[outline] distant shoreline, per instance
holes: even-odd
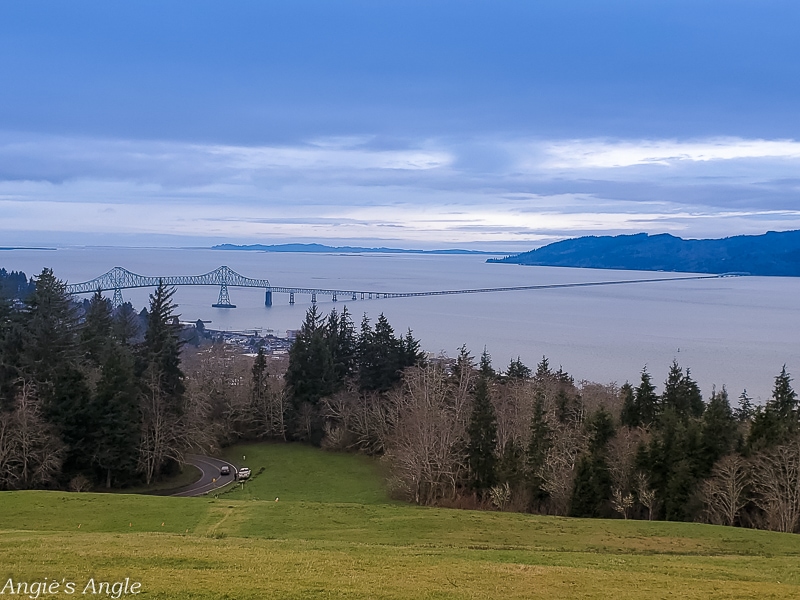
[[[383,254],[419,254],[442,255],[480,255],[503,256],[509,255],[507,251],[491,251],[456,249],[443,249],[429,250],[376,247],[330,246],[319,244],[283,244],[273,245],[253,244],[247,245],[221,244],[210,247],[214,250],[231,250],[285,253],[327,253],[350,254],[378,253]]]

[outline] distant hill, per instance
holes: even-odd
[[[424,250],[390,248],[382,247],[355,247],[349,246],[333,247],[315,243],[307,244],[292,243],[290,244],[268,245],[257,244],[245,245],[224,244],[213,246],[212,249],[221,250],[237,250],[271,252],[294,252],[339,253],[398,253],[421,254],[446,254],[450,255],[457,254],[492,255],[503,254],[499,252],[494,252],[458,249]]]
[[[645,233],[614,236],[588,236],[559,241],[525,253],[486,261],[527,265],[655,271],[668,271],[706,273],[720,273],[737,272],[763,276],[800,276],[800,229],[753,236],[738,236],[720,239],[685,240],[668,234],[650,235]]]

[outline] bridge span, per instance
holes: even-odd
[[[549,284],[410,292],[394,292],[346,289],[329,289],[292,286],[273,286],[268,279],[257,279],[246,277],[224,265],[210,272],[195,276],[142,276],[121,267],[116,267],[104,274],[91,280],[66,286],[67,293],[75,295],[107,291],[113,291],[112,304],[116,307],[123,303],[122,289],[156,287],[161,283],[170,286],[220,286],[218,301],[211,306],[222,308],[235,308],[230,299],[228,287],[252,287],[265,289],[265,306],[272,306],[274,293],[289,294],[289,304],[295,304],[295,294],[311,295],[311,303],[316,303],[318,296],[330,297],[331,301],[401,298],[463,294],[487,293],[617,285],[626,284],[711,279],[734,276],[730,274],[691,275],[606,281]]]

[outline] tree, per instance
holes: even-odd
[[[752,451],[774,447],[785,443],[800,432],[800,412],[798,408],[797,395],[791,387],[791,379],[784,365],[780,374],[776,377],[772,396],[763,408],[759,406],[755,411],[748,441],[748,445]]]
[[[144,342],[140,350],[139,365],[141,387],[140,394],[140,409],[142,417],[140,440],[139,465],[148,485],[160,474],[169,461],[179,464],[183,458],[183,450],[186,444],[183,419],[185,411],[184,396],[185,389],[184,376],[180,364],[180,352],[182,344],[179,337],[179,326],[172,301],[175,289],[168,289],[161,280],[154,293],[150,295],[150,306]]]
[[[467,430],[468,438],[468,458],[472,486],[478,490],[485,490],[497,484],[497,460],[495,453],[497,442],[497,423],[494,408],[490,400],[490,378],[493,372],[485,351],[481,362],[482,368],[475,388],[474,399],[469,425]]]
[[[36,279],[35,289],[26,302],[26,313],[24,322],[23,345],[21,352],[21,371],[34,383],[46,414],[52,411],[52,398],[55,389],[59,387],[59,378],[63,376],[70,377],[72,370],[76,368],[79,354],[77,341],[78,325],[76,314],[63,282],[55,277],[52,270],[45,268]]]
[[[387,396],[391,406],[391,418],[396,425],[387,442],[386,456],[393,467],[396,486],[417,504],[428,505],[448,496],[455,497],[467,467],[467,459],[463,442],[466,433],[468,407],[467,396],[459,392],[466,382],[455,383],[437,363],[420,367],[411,367],[404,376],[402,385]]]
[[[259,437],[264,437],[276,439],[285,439],[285,408],[282,390],[274,389],[270,382],[270,376],[267,369],[266,357],[262,346],[260,347],[251,371],[251,394],[250,407],[256,422]]]
[[[98,290],[89,301],[80,335],[82,347],[85,355],[89,362],[96,366],[101,364],[113,340],[113,322],[111,306],[109,301],[103,297]]]
[[[751,420],[755,412],[755,409],[753,405],[752,400],[748,395],[746,389],[744,389],[738,399],[738,408],[734,410],[734,415],[739,422],[747,422]]]
[[[531,378],[533,374],[532,370],[523,363],[518,355],[517,359],[512,359],[506,371],[505,376],[511,380],[526,380]]]
[[[735,454],[730,454],[718,461],[714,467],[710,478],[703,483],[702,492],[709,520],[713,523],[733,526],[741,510],[749,503],[750,499],[747,493],[749,484],[749,465],[743,458]]]
[[[539,395],[535,400],[534,408],[530,428],[530,436],[527,451],[527,467],[529,484],[534,501],[540,502],[546,498],[542,474],[547,456],[553,444],[551,428],[547,422],[544,407],[544,399]]]
[[[578,464],[570,506],[570,516],[583,517],[595,517],[606,516],[608,502],[611,498],[611,478],[607,458],[607,446],[614,433],[613,419],[605,409],[601,408],[587,420],[586,425],[589,453],[583,456]]]
[[[639,422],[635,425],[649,425],[653,423],[657,416],[658,412],[658,397],[655,392],[655,388],[651,381],[651,377],[645,367],[642,371],[640,385],[634,390],[634,400],[639,418]]]
[[[139,392],[134,372],[133,358],[125,347],[111,344],[103,361],[101,375],[97,385],[92,410],[96,427],[92,441],[91,461],[104,476],[106,488],[110,488],[114,482],[123,483],[133,478],[136,474],[140,431]]]
[[[752,478],[756,505],[764,511],[770,529],[787,533],[796,532],[800,523],[800,438],[795,438],[789,442],[762,453],[753,460]]]
[[[634,428],[641,424],[641,415],[635,400],[634,390],[628,381],[620,388],[620,395],[622,402],[622,406],[620,418],[621,424],[630,428]]]
[[[733,450],[736,443],[738,432],[737,424],[728,400],[728,395],[724,385],[720,392],[713,391],[702,421],[700,471],[701,475],[709,473],[714,465],[720,458]]]
[[[27,489],[53,483],[60,470],[64,447],[51,425],[46,422],[37,393],[35,385],[31,381],[21,380],[16,387],[18,391],[13,411],[0,413],[0,489]]]
[[[317,309],[316,305],[312,305],[307,312],[299,333],[289,352],[289,363],[285,375],[285,379],[289,392],[291,408],[287,424],[290,434],[299,439],[306,439],[318,444],[322,440],[323,430],[319,415],[319,405],[322,398],[333,394],[336,388],[336,378],[333,357],[322,318]]]

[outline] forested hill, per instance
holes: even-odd
[[[783,232],[771,232],[755,236],[738,236],[720,239],[685,240],[668,234],[650,235],[645,233],[614,236],[588,236],[559,241],[525,253],[487,261],[513,264],[653,271],[657,270],[702,273],[718,273],[739,272],[765,276],[800,276],[800,230]]]

